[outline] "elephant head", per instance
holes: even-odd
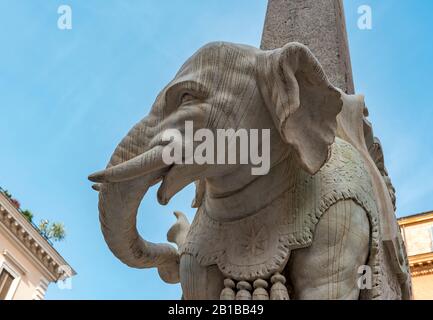
[[[219,42],[205,45],[184,64],[174,78],[159,94],[148,116],[135,125],[114,151],[106,169],[89,176],[90,180],[98,183],[100,221],[103,234],[109,247],[116,257],[131,267],[142,268],[157,267],[162,278],[168,282],[177,282],[179,258],[177,250],[172,245],[151,243],[141,238],[136,229],[136,216],[139,205],[149,187],[162,181],[158,194],[159,203],[166,204],[173,195],[191,182],[222,179],[223,183],[213,185],[213,192],[227,193],[240,189],[255,179],[249,172],[251,165],[185,164],[168,165],[161,159],[166,143],[162,137],[166,130],[175,128],[184,133],[184,121],[193,121],[195,130],[206,128],[213,130],[222,129],[258,129],[267,128],[271,130],[271,144],[270,149],[271,167],[293,154],[301,167],[311,174],[316,173],[327,160],[329,146],[335,140],[336,118],[342,107],[340,92],[330,84],[321,66],[306,46],[293,42],[278,50],[264,51],[248,46]],[[194,142],[186,139],[178,142],[182,148],[194,148]]]

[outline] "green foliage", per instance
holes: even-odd
[[[4,190],[3,192],[6,197],[11,198],[12,198],[12,197],[11,193],[7,190]]]
[[[32,222],[33,218],[33,214],[32,212],[28,210],[25,210],[21,212],[29,222]]]
[[[63,223],[56,222],[58,223],[52,223],[51,227],[51,231],[52,237],[54,240],[59,241],[64,240],[64,239],[66,235],[65,229]]]
[[[40,224],[38,226],[40,233],[40,234],[46,238],[48,238],[49,229],[48,224],[49,226],[49,221],[47,220],[41,220]]]
[[[49,220],[41,220],[41,221],[38,227],[40,231],[41,235],[50,240],[59,241],[65,240],[64,239],[66,235],[65,229],[63,224],[58,222],[50,223]]]

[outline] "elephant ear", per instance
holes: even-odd
[[[301,165],[304,170],[311,174],[315,174],[327,161],[329,146],[334,142],[337,125],[336,118],[342,108],[341,92],[329,82],[321,65],[308,48],[300,43],[289,43],[282,48],[270,51],[265,51],[258,59],[258,83],[263,98],[284,141],[294,149]]]

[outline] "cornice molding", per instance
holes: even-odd
[[[409,262],[411,273],[412,276],[415,277],[420,276],[429,275],[433,274],[433,253],[425,253],[427,254],[422,254],[409,257]]]
[[[8,231],[9,235],[13,237],[16,243],[18,243],[37,264],[44,272],[46,277],[51,281],[55,281],[73,276],[77,273],[72,268],[64,259],[50,244],[27,220],[8,200],[1,192],[0,195],[0,226],[1,226]]]
[[[398,221],[399,225],[405,227],[411,225],[421,224],[422,223],[433,222],[433,210],[432,212],[428,212],[411,216],[403,217],[398,219]]]

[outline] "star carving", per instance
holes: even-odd
[[[265,226],[255,226],[254,224],[250,224],[247,229],[243,238],[241,241],[241,247],[244,249],[245,255],[251,255],[255,256],[263,254],[266,248],[267,240],[268,238]]]

